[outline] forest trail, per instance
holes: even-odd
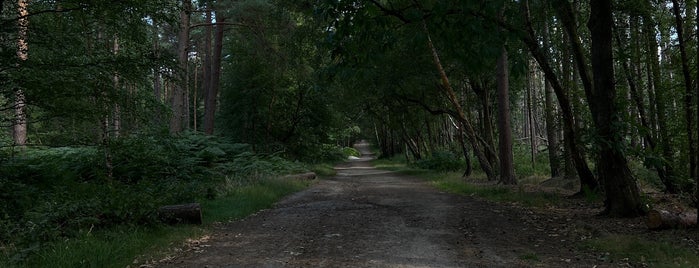
[[[420,179],[391,172],[374,169],[368,161],[372,159],[366,143],[355,145],[365,155],[359,159],[337,166],[337,176],[318,182],[308,189],[288,197],[271,208],[239,221],[223,224],[216,229],[209,239],[195,248],[160,264],[165,267],[439,267],[594,267],[596,259],[588,254],[576,254],[576,247],[565,238],[552,234],[548,227],[537,226],[537,214],[524,209],[441,192]]]

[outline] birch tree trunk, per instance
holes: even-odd
[[[15,116],[13,124],[13,141],[16,146],[25,147],[27,140],[27,126],[26,103],[26,96],[20,85],[15,91],[14,110]],[[18,25],[19,30],[18,35],[18,43],[17,54],[20,64],[28,59],[28,47],[27,36],[29,20],[28,19],[28,4],[29,0],[18,0],[18,12],[19,16]]]
[[[121,109],[118,101],[113,104],[112,119],[112,130],[114,137],[119,137],[121,133],[121,127],[122,123],[121,118]],[[120,85],[120,79],[119,74],[115,72],[113,76],[113,84],[114,90],[118,92]],[[113,53],[116,57],[119,52],[119,37],[115,34],[113,42]]]

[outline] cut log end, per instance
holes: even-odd
[[[661,210],[653,209],[648,214],[646,220],[647,227],[652,230],[671,229],[689,228],[697,225],[697,214],[692,212],[673,213],[665,210]]]
[[[164,222],[168,224],[202,224],[201,207],[199,203],[192,203],[190,204],[171,205],[160,207],[158,210],[158,214],[160,219]]]

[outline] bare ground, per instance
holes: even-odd
[[[498,204],[471,197],[460,196],[439,191],[420,179],[372,168],[369,163],[370,156],[335,167],[339,173],[333,178],[321,180],[308,189],[293,195],[278,203],[273,209],[262,211],[243,220],[219,225],[210,237],[177,256],[160,263],[159,267],[449,267],[620,267],[643,266],[643,263],[609,263],[603,255],[581,249],[575,242],[605,233],[628,233],[655,236],[669,235],[647,232],[640,219],[615,220],[595,217],[597,210],[573,201],[556,208],[532,209],[512,204]],[[359,149],[366,153],[366,145],[360,145]]]

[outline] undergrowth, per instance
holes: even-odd
[[[53,267],[125,267],[137,253],[150,248],[152,242],[183,239],[178,234],[181,227],[163,226],[156,213],[158,207],[171,204],[201,202],[206,222],[238,218],[270,205],[282,196],[306,187],[304,183],[274,180],[281,175],[308,171],[309,167],[304,163],[290,161],[277,154],[257,154],[244,144],[232,143],[217,137],[191,134],[178,137],[133,136],[115,140],[106,147],[30,148],[21,152],[0,152],[0,223],[0,267],[38,267],[46,265]],[[196,227],[184,233],[196,233]],[[111,170],[107,164],[107,159],[111,160]]]
[[[457,194],[471,196],[477,196],[489,200],[497,202],[505,202],[518,203],[526,206],[543,207],[558,202],[561,198],[558,194],[552,193],[526,191],[522,188],[518,186],[484,185],[471,183],[464,180],[460,172],[446,172],[419,168],[412,165],[406,165],[405,161],[403,157],[398,156],[392,158],[384,159],[380,159],[373,161],[373,165],[378,168],[388,170],[397,171],[407,175],[411,175],[425,179],[438,188],[445,191]],[[474,171],[470,178],[479,181],[487,181],[484,174],[479,169]]]
[[[695,267],[699,262],[699,257],[691,250],[680,247],[669,241],[653,241],[640,237],[629,235],[607,235],[602,237],[588,240],[581,243],[581,247],[593,250],[597,252],[602,252],[598,259],[611,263],[621,263],[630,262],[643,267]]]

